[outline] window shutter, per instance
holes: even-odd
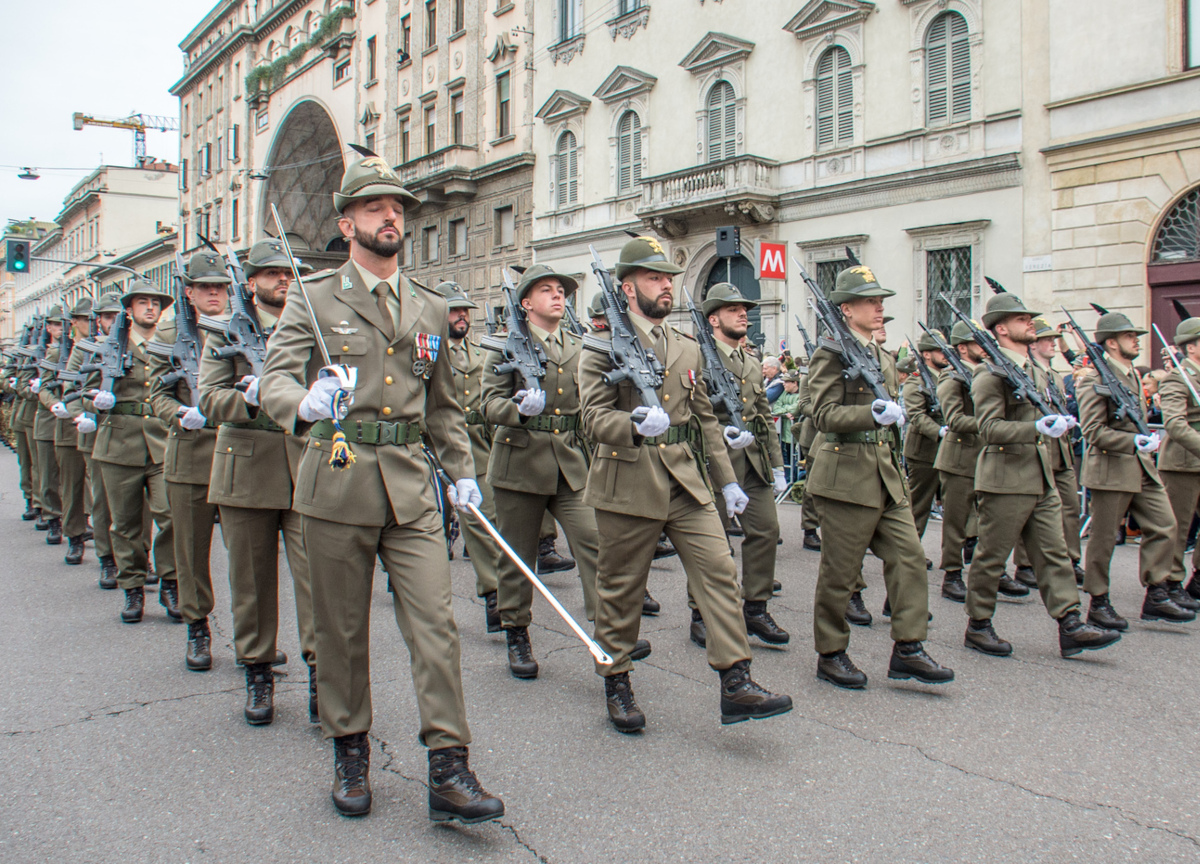
[[[839,49],[839,69],[837,73],[837,143],[850,143],[853,139],[853,84],[848,53]]]
[[[631,186],[639,185],[641,180],[642,160],[640,126],[640,117],[630,111],[631,163]]]
[[[724,135],[724,159],[733,158],[736,154],[736,107],[732,85],[725,84],[723,88],[725,96],[724,117],[725,124]]]
[[[951,62],[951,113],[955,119],[970,119],[970,49],[966,23],[964,18],[956,14],[951,16],[951,35],[952,42],[950,58]]]
[[[617,172],[618,192],[622,192],[630,187],[630,173],[631,165],[629,121],[631,114],[627,113],[620,122],[618,133],[618,148],[617,157],[618,167]]]
[[[818,64],[816,87],[816,108],[817,120],[816,145],[818,149],[829,147],[834,143],[834,101],[835,97],[833,73],[834,61],[834,50],[830,49],[823,55]]]
[[[948,12],[939,16],[931,26],[926,40],[927,92],[927,124],[934,125],[960,119],[968,119],[970,115],[970,57],[969,36],[965,18],[958,13]]]
[[[621,119],[618,129],[618,192],[630,191],[641,179],[641,150],[640,119],[634,111],[628,111]]]
[[[708,103],[708,161],[713,162],[723,158],[722,149],[722,115],[718,91],[719,85],[710,92]]]
[[[570,145],[567,156],[569,161],[568,168],[568,204],[576,204],[578,197],[578,185],[577,144],[573,134],[569,133],[570,135]]]
[[[183,158],[180,165],[179,178],[180,187],[182,191],[188,191],[188,173],[189,161],[187,158]]]

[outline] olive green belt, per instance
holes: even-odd
[[[828,443],[861,443],[876,444],[882,441],[890,442],[890,430],[868,430],[844,433],[826,433],[825,438]]]
[[[466,423],[469,425],[486,425],[486,420],[482,414],[482,413],[476,410],[471,410],[466,412]]]
[[[110,409],[106,412],[112,415],[134,415],[149,416],[154,414],[153,410],[149,404],[142,402],[118,402]]]
[[[347,421],[342,424],[348,442],[373,445],[405,445],[421,442],[421,432],[418,424],[402,422]],[[331,420],[322,420],[312,426],[309,434],[313,437],[331,441],[337,430]]]
[[[277,424],[268,416],[260,411],[256,418],[252,420],[244,422],[226,422],[221,425],[233,428],[262,430],[276,432],[284,432],[283,427]]]
[[[662,435],[644,438],[642,444],[649,446],[663,444],[689,443],[694,445],[698,443],[700,439],[699,432],[692,423],[670,426],[666,432]]]
[[[565,432],[578,430],[580,426],[578,414],[569,414],[567,415],[540,415],[529,418],[523,423],[521,428],[534,431],[551,432]]]

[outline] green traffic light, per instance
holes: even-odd
[[[26,269],[26,263],[22,260],[17,260],[13,262],[14,269],[21,271]]]

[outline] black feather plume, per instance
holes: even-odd
[[[526,267],[518,265],[510,265],[509,268],[515,272],[522,275],[526,272]]]
[[[376,157],[377,154],[366,148],[353,143],[348,143],[348,146],[363,157]]]
[[[990,277],[985,277],[985,280],[995,294],[1000,294],[1007,293],[1005,288],[997,281]]]
[[[637,239],[645,235],[643,235],[631,230],[625,229],[625,233],[630,237],[636,239]]]
[[[1182,321],[1194,316],[1192,316],[1189,312],[1185,305],[1178,300],[1173,299],[1172,302],[1174,308]]]
[[[1093,302],[1094,303],[1089,303],[1095,311],[1101,316],[1109,314],[1109,310]]]
[[[204,234],[197,233],[197,235],[205,245],[215,252],[220,256],[220,251]]]
[[[860,266],[861,262],[848,245],[844,247],[847,259],[851,266]]]

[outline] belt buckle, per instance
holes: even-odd
[[[378,445],[390,445],[396,443],[396,424],[379,422],[378,427]]]
[[[356,443],[364,443],[363,432],[363,422],[359,421],[355,421],[356,431]]]

